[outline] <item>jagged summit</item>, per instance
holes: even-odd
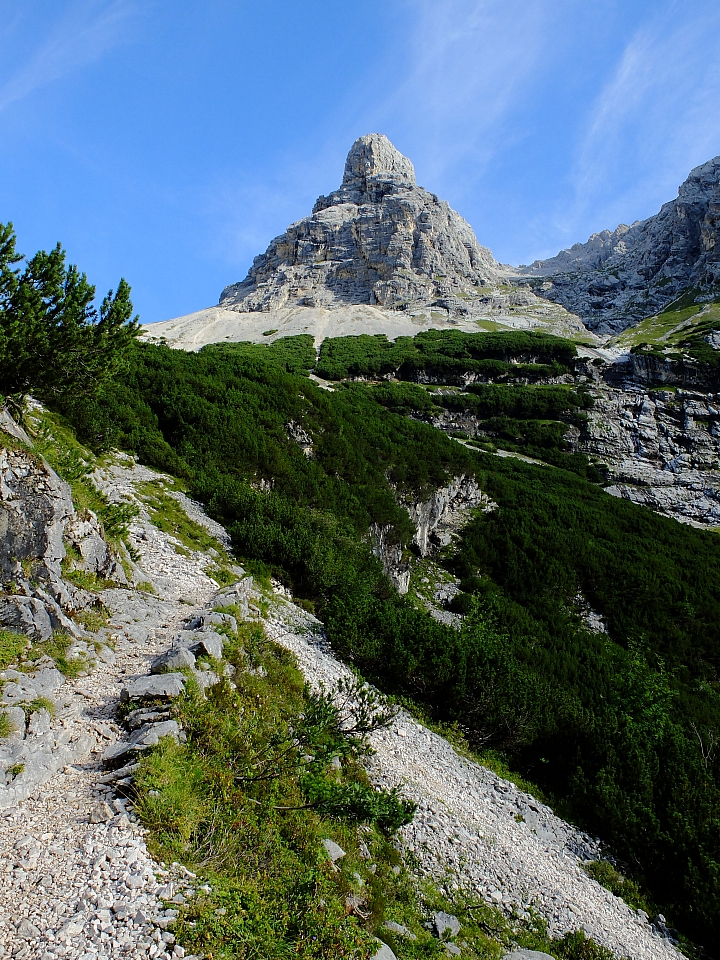
[[[341,188],[318,199],[311,215],[292,225],[272,242],[264,254],[256,258],[245,280],[224,289],[219,305],[241,312],[266,311],[288,306],[302,306],[332,308],[350,304],[367,304],[402,310],[415,305],[434,305],[455,315],[468,314],[467,300],[482,295],[482,288],[498,278],[496,263],[489,250],[479,245],[470,225],[438,197],[416,185],[413,163],[401,154],[384,135],[372,134],[357,139],[347,156]]]
[[[146,337],[163,339],[190,351],[218,341],[270,342],[268,338],[311,333],[318,344],[326,337],[382,333],[391,339],[449,326],[476,332],[480,329],[539,329],[560,335],[594,339],[577,318],[525,289],[508,284],[490,250],[479,244],[470,225],[446,202],[417,185],[413,165],[383,134],[373,133],[357,139],[348,153],[340,186],[326,196],[320,196],[308,216],[289,226],[254,262],[244,280],[224,288],[218,306],[146,327]]]
[[[400,153],[386,136],[380,134],[370,134],[357,139],[353,145],[346,160],[343,179],[343,186],[358,186],[362,194],[366,193],[368,184],[376,180],[393,182],[409,187],[416,187],[414,167],[411,161]]]
[[[515,273],[522,276],[543,278],[542,295],[581,316],[591,329],[607,332],[619,331],[659,311],[691,286],[711,296],[720,291],[720,162],[719,156],[693,169],[680,187],[676,199],[663,205],[658,214],[629,226],[622,224],[615,230],[593,234],[586,243],[575,245],[552,258],[521,267]]]

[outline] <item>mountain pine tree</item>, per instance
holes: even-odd
[[[51,252],[39,251],[21,267],[24,258],[16,250],[16,238],[12,223],[0,226],[0,398],[18,408],[30,392],[42,398],[81,397],[94,393],[100,384],[114,377],[124,365],[128,349],[140,330],[130,297],[131,288],[123,278],[114,293],[111,289],[98,309],[94,306],[95,288],[74,264],[66,266],[66,254],[59,243]]]

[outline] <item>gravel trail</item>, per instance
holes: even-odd
[[[131,543],[140,555],[139,572],[160,594],[122,588],[103,591],[102,599],[112,618],[96,637],[114,647],[88,676],[65,682],[55,693],[55,715],[41,735],[87,746],[84,752],[27,799],[0,813],[0,956],[24,960],[97,960],[184,957],[167,928],[173,915],[164,913],[158,896],[182,896],[192,881],[180,868],[164,869],[148,855],[143,830],[126,801],[118,797],[101,760],[104,750],[123,733],[114,721],[122,687],[131,679],[147,674],[151,660],[168,648],[183,622],[212,598],[218,585],[203,572],[212,561],[204,554],[184,555],[176,552],[177,541],[154,527],[135,493],[135,484],[156,478],[158,474],[129,462],[103,470],[100,484],[114,502],[134,501],[141,511],[130,527]],[[215,535],[218,528],[181,494],[173,495]]]

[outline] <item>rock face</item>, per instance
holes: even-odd
[[[481,490],[474,478],[463,475],[452,479],[447,485],[436,490],[424,501],[415,501],[401,497],[400,501],[407,510],[416,529],[412,542],[420,556],[424,558],[448,546],[470,518],[472,509],[481,508],[486,511],[494,509],[495,505]],[[392,527],[373,524],[369,530],[373,553],[383,563],[383,570],[402,595],[408,592],[410,579],[410,563],[403,559],[403,548],[394,536]]]
[[[460,530],[470,519],[471,511],[476,508],[482,508],[486,511],[492,510],[494,505],[487,495],[483,493],[474,478],[463,476],[454,478],[448,485],[437,490],[425,501],[406,505],[411,518],[417,527],[413,542],[423,558],[449,545]]]
[[[0,626],[41,639],[48,639],[57,628],[77,638],[85,633],[69,618],[75,611],[84,608],[89,600],[85,592],[63,578],[62,563],[67,554],[66,543],[73,545],[80,557],[77,565],[85,571],[105,578],[124,579],[122,568],[115,562],[96,517],[88,510],[82,517],[76,513],[69,488],[41,457],[25,447],[2,441],[0,434]],[[17,426],[12,433],[10,417],[5,410],[2,428],[6,434],[18,440],[27,436]]]
[[[537,261],[527,267],[520,267],[516,273],[521,276],[544,279],[533,286],[537,293],[579,315],[591,329],[604,333],[617,332],[661,310],[689,286],[712,294],[720,289],[720,156],[694,169],[679,189],[677,199],[665,204],[655,216],[628,226],[622,224],[614,231],[605,230],[547,260]]]
[[[606,488],[609,493],[646,505],[658,512],[697,526],[720,526],[720,396],[683,391],[646,391],[639,387],[622,391],[604,386],[594,390],[595,404],[591,410],[582,436],[575,437],[575,447],[608,468],[610,485]]]
[[[392,525],[371,524],[369,531],[369,537],[373,554],[381,561],[384,573],[392,582],[400,594],[406,594],[409,588],[410,576],[410,562],[403,559],[403,547],[396,537]]]
[[[434,304],[460,314],[469,312],[464,299],[480,297],[487,282],[497,280],[497,265],[489,250],[479,245],[470,226],[448,204],[416,185],[413,165],[383,135],[372,134],[356,140],[348,155],[341,187],[317,200],[312,215],[292,224],[284,234],[272,241],[265,254],[256,258],[245,281],[225,288],[219,304],[241,312],[264,311],[288,306],[339,307],[348,304],[374,304],[401,310],[412,304]]]
[[[23,576],[23,563],[32,564],[35,575],[45,580],[61,576],[60,564],[66,553],[63,541],[65,525],[75,513],[69,487],[35,455],[24,449],[0,448],[0,574],[3,580]]]

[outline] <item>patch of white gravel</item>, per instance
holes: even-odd
[[[446,740],[421,725],[401,710],[390,727],[373,733],[370,742],[375,751],[369,770],[373,783],[384,788],[401,787],[404,795],[419,805],[414,821],[399,832],[404,849],[417,857],[422,872],[453,891],[467,894],[470,903],[482,898],[510,914],[514,909],[523,917],[531,907],[548,921],[549,931],[556,936],[580,929],[618,956],[641,960],[677,960],[681,955],[671,943],[657,934],[647,920],[589,877],[582,868],[582,862],[598,858],[598,843],[556,817],[549,808],[477,763],[460,756]],[[352,675],[334,656],[318,619],[279,598],[264,623],[269,637],[296,654],[302,672],[312,686],[330,688]]]

